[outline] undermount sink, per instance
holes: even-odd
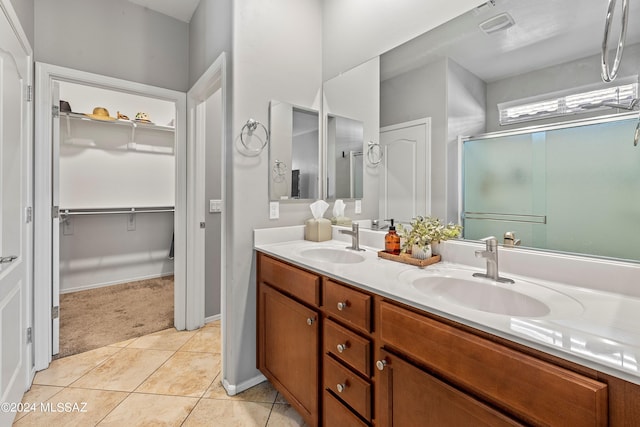
[[[455,270],[447,271],[443,271],[420,275],[416,277],[408,278],[411,284],[418,292],[447,303],[479,311],[507,316],[537,318],[551,315],[558,316],[573,316],[582,313],[583,307],[578,301],[565,294],[545,286],[522,280],[516,280],[514,284],[506,284],[494,282],[490,279],[473,277],[471,272],[464,270]]]
[[[335,248],[316,248],[304,250],[299,254],[303,257],[315,261],[328,262],[342,264],[352,264],[359,263],[365,260],[364,256],[352,250]]]

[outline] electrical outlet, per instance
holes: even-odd
[[[127,227],[127,231],[135,231],[136,229],[136,215],[133,213],[129,214],[128,213]]]
[[[362,212],[362,204],[361,200],[355,200],[355,214],[361,214]]]
[[[269,204],[270,209],[269,218],[272,219],[279,219],[279,202],[270,202],[270,206]]]

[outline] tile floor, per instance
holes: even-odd
[[[35,404],[36,411],[18,413],[13,426],[210,426],[241,427],[305,426],[301,418],[267,381],[233,397],[227,395],[220,382],[220,322],[213,322],[196,331],[178,331],[170,329],[53,361],[49,368],[36,374],[32,387],[24,396],[23,404]]]

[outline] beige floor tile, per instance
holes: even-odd
[[[29,413],[15,423],[15,427],[30,426],[63,426],[67,427],[74,426],[94,426],[127,397],[128,393],[111,391],[65,388],[47,401],[34,412]]]
[[[196,331],[178,331],[172,328],[138,338],[126,346],[130,348],[153,349],[158,350],[177,350],[196,334]]]
[[[63,387],[39,385],[32,385],[31,389],[23,395],[22,403],[28,407],[29,409],[23,412],[17,412],[15,420],[16,421],[26,415],[30,412],[34,404],[38,409],[41,403],[46,401],[57,393],[64,389]]]
[[[66,386],[72,383],[91,370],[105,361],[111,356],[123,350],[115,347],[103,347],[98,349],[55,360],[50,364],[49,368],[37,373],[34,379],[34,384],[41,385]]]
[[[120,350],[114,357],[110,358],[101,365],[94,369],[72,384],[75,387],[81,387],[107,390],[126,391],[133,391],[157,369],[173,355],[174,351],[151,350],[135,349],[126,347]]]
[[[275,403],[273,407],[266,427],[297,427],[301,426],[308,427],[308,425],[296,411],[293,407],[287,404],[279,404]]]
[[[219,328],[212,327],[210,328],[202,328],[188,341],[178,350],[183,351],[216,353],[221,353],[221,341]]]
[[[269,417],[272,404],[229,400],[201,399],[183,425],[183,427],[209,426],[216,425],[227,427],[253,427],[255,426],[264,427]]]
[[[198,402],[197,398],[155,395],[132,393],[114,410],[97,425],[102,426],[115,426],[119,427],[126,426],[151,426],[155,427],[164,426],[180,426]]]
[[[210,321],[212,322],[205,323],[204,327],[216,327],[220,328],[221,326],[221,322],[220,320],[216,320],[214,321]]]
[[[218,377],[209,388],[203,397],[206,398],[218,399],[239,400],[266,403],[274,403],[276,398],[277,392],[270,383],[266,381],[240,393],[234,396],[228,396]]]
[[[210,385],[215,377],[220,373],[220,363],[219,356],[215,354],[188,352],[176,352],[169,360],[157,370],[144,382],[136,390],[136,392],[171,395],[197,397],[201,397]]]
[[[109,347],[126,347],[130,344],[137,340],[139,338],[131,338],[131,339],[123,341],[117,343],[109,344]]]
[[[286,404],[288,405],[289,403],[285,398],[283,395],[278,392],[277,395],[275,402],[276,403],[282,404]]]

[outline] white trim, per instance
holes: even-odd
[[[94,289],[111,286],[138,281],[154,279],[166,277],[175,275],[171,272],[158,275],[156,274],[152,275],[148,275],[119,280],[87,285],[70,288],[62,289],[60,290],[60,294],[64,294],[87,290]]]
[[[122,91],[174,102],[176,107],[176,193],[174,222],[175,236],[174,251],[176,255],[174,263],[175,286],[174,299],[174,324],[177,330],[185,329],[187,312],[186,295],[192,285],[187,280],[185,264],[187,260],[186,245],[186,173],[186,94],[181,92],[43,63],[36,63],[36,78],[37,84],[35,112],[35,200],[34,213],[35,241],[39,243],[34,248],[34,326],[35,364],[36,370],[46,369],[51,361],[51,275],[52,271],[51,248],[51,138],[52,131],[51,108],[51,92],[53,80],[65,81]]]
[[[221,320],[222,317],[221,314],[218,314],[213,316],[207,317],[205,319],[205,324],[206,324]]]
[[[268,380],[264,375],[260,374],[239,384],[230,384],[225,377],[221,383],[229,396],[233,396],[259,384]]]

